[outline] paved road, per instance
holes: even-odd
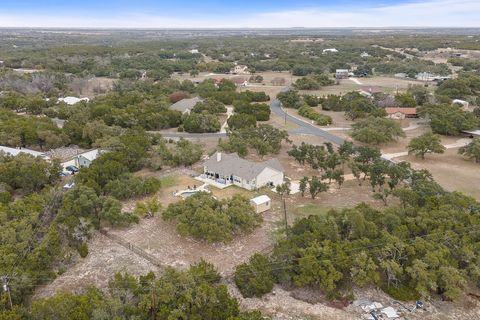
[[[314,135],[325,139],[335,144],[340,145],[344,142],[344,139],[340,137],[334,135],[311,124],[305,121],[291,115],[287,113],[282,109],[280,101],[276,99],[271,102],[271,111],[280,117],[284,118],[286,117],[288,121],[292,122],[299,127],[291,131],[293,133]]]
[[[197,133],[175,132],[167,132],[149,131],[152,133],[160,133],[162,137],[167,138],[183,138],[192,139],[213,138],[223,138],[228,136],[226,135],[228,134],[219,132],[215,133]]]

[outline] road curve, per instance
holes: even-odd
[[[334,135],[327,131],[321,129],[305,121],[291,115],[284,111],[282,107],[281,103],[278,99],[274,99],[271,103],[271,111],[278,116],[282,118],[285,118],[289,121],[295,124],[299,127],[292,131],[292,133],[307,134],[317,136],[323,138],[332,143],[339,145],[343,144],[344,139],[335,135]]]
[[[161,134],[162,137],[167,138],[181,138],[192,139],[213,138],[222,138],[227,137],[227,133],[223,132],[209,133],[197,133],[175,132],[165,132],[153,131],[149,131],[149,133],[157,133]]]

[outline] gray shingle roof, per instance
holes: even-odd
[[[187,111],[187,110],[191,110],[197,103],[202,101],[202,99],[198,97],[194,97],[194,98],[187,99],[183,99],[179,101],[172,105],[171,106],[170,108],[174,110],[179,111],[183,113]]]
[[[234,175],[249,180],[257,177],[264,169],[268,167],[279,172],[283,172],[284,170],[277,158],[262,162],[253,162],[241,158],[236,154],[229,154],[221,153],[221,160],[217,162],[217,153],[214,153],[204,164],[208,171],[213,173],[217,173],[224,176]]]

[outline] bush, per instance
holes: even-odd
[[[134,197],[144,196],[152,194],[156,192],[160,189],[160,181],[156,178],[152,177],[146,178],[134,177],[128,174],[114,180],[110,181],[105,187],[105,192],[110,195],[117,199],[122,200],[128,199]]]
[[[249,200],[240,195],[236,195],[230,199],[226,200],[218,200],[214,198],[209,194],[201,192],[187,198],[177,203],[171,204],[168,207],[162,214],[164,219],[177,221],[177,229],[181,235],[187,235],[210,242],[226,242],[232,240],[233,236],[240,233],[250,232],[262,221],[261,216],[256,213],[250,204]]]
[[[304,105],[298,109],[298,113],[302,116],[315,121],[318,125],[325,126],[331,124],[332,124],[332,119],[330,116],[321,114],[317,112],[312,108],[310,106]]]
[[[88,246],[86,242],[83,242],[78,246],[77,250],[79,254],[82,258],[85,258],[88,254]]]
[[[235,274],[235,283],[244,297],[259,297],[272,291],[274,284],[274,280],[271,268],[271,264],[268,258],[262,255],[257,253],[250,258],[249,263],[242,264],[236,267]]]
[[[183,128],[186,132],[193,133],[198,133],[217,132],[220,130],[221,126],[219,121],[216,115],[210,114],[204,114],[192,113],[189,115],[184,116],[183,123]]]

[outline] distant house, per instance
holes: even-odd
[[[372,95],[379,93],[383,93],[384,91],[385,90],[381,87],[377,86],[364,86],[359,89],[359,93],[363,96],[368,97],[372,97]]]
[[[471,107],[469,102],[464,100],[458,99],[454,99],[452,102],[452,104],[458,104],[462,106],[462,110],[466,112],[474,112],[472,111],[476,108],[475,107]]]
[[[271,80],[271,84],[275,86],[281,86],[285,85],[286,81],[286,79],[281,77],[275,77],[275,78]]]
[[[480,129],[475,129],[477,130],[465,130],[461,132],[463,133],[469,137],[472,138],[476,137],[480,137]]]
[[[243,74],[248,73],[248,66],[244,65],[235,65],[231,71],[231,73],[236,74]]]
[[[198,102],[202,102],[203,100],[202,99],[198,97],[193,97],[195,98],[183,99],[170,106],[171,109],[174,110],[181,112],[183,114],[189,114],[193,108]]]
[[[83,98],[80,98],[69,96],[64,98],[59,98],[58,100],[59,102],[63,102],[67,104],[68,105],[74,105],[82,101],[84,101],[88,103],[91,100],[87,97]]]
[[[40,157],[46,160],[50,159],[45,153],[32,150],[24,148],[13,148],[5,146],[0,146],[0,151],[15,157],[22,153],[24,154],[28,154],[35,157]]]
[[[367,58],[371,56],[366,52],[362,52],[360,55],[361,58]]]
[[[277,158],[262,162],[255,162],[240,158],[237,154],[226,154],[217,152],[204,163],[204,173],[199,177],[202,181],[225,187],[233,185],[249,190],[255,190],[267,186],[276,186],[283,183],[284,177],[284,170]]]
[[[75,166],[79,168],[84,167],[89,167],[94,160],[101,155],[104,151],[99,149],[95,149],[78,155],[75,158]]]
[[[236,86],[247,86],[248,84],[248,80],[242,77],[234,77],[230,79],[231,81],[235,83]]]
[[[333,48],[329,48],[327,49],[323,49],[322,53],[324,54],[333,53],[338,53],[339,51],[337,49]]]
[[[193,49],[188,51],[192,54],[199,54],[199,50],[195,49]]]
[[[341,79],[348,78],[350,74],[350,71],[347,69],[336,69],[335,76],[337,79]]]
[[[416,79],[422,81],[436,82],[450,79],[452,77],[448,76],[443,76],[437,75],[430,73],[426,72],[422,72],[422,73],[417,74]]]
[[[392,107],[388,107],[390,108],[385,108],[385,110],[387,114],[387,118],[388,118],[396,120],[401,120],[407,118],[414,118],[418,117],[417,110],[416,108],[410,108]]]
[[[269,210],[271,208],[272,200],[266,195],[261,195],[250,200],[250,203],[254,208],[257,214],[258,213],[262,213]]]

